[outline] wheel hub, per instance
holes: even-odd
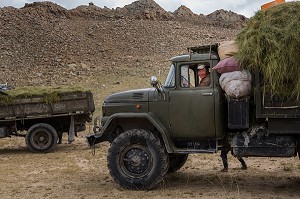
[[[47,134],[48,133],[43,131],[39,131],[34,134],[32,139],[33,139],[32,145],[33,143],[35,147],[38,148],[44,148],[48,146],[49,142],[49,137],[48,139],[49,135]]]
[[[45,139],[42,135],[39,139],[40,142],[43,142]]]
[[[132,164],[133,166],[137,166],[141,164],[141,158],[138,156],[133,156],[131,159]]]
[[[127,149],[129,150],[126,150],[123,157],[124,157],[123,162],[123,167],[127,174],[134,175],[134,176],[138,175],[139,176],[147,173],[150,165],[151,165],[151,160],[150,155],[148,150],[141,146],[138,146],[138,147]]]

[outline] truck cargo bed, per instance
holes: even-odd
[[[48,115],[71,114],[81,114],[86,113],[93,112],[95,108],[94,106],[92,93],[88,91],[86,92],[80,92],[64,94],[60,94],[60,100],[52,102],[46,102],[43,96],[36,96],[28,98],[20,99],[16,99],[11,102],[7,104],[0,104],[0,120],[6,119],[10,119],[32,117],[38,117]]]
[[[263,81],[263,77],[259,73],[255,73],[254,75],[254,79],[255,85],[259,85],[258,86],[254,88],[254,98],[256,109],[256,118],[296,118],[300,119],[300,105],[298,101],[294,98],[289,96],[285,96],[279,95],[275,93],[270,92],[268,88],[267,89],[268,85],[265,85]]]

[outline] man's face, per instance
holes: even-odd
[[[201,78],[203,78],[207,76],[206,70],[204,69],[198,69],[198,76]]]

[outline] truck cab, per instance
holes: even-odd
[[[90,137],[90,143],[94,144],[103,141],[111,141],[119,132],[123,132],[129,129],[141,127],[150,131],[157,131],[163,139],[169,153],[213,152],[217,152],[217,141],[225,136],[224,121],[223,123],[225,111],[224,107],[227,103],[219,83],[219,74],[211,68],[218,63],[219,59],[217,52],[217,44],[205,46],[188,48],[189,54],[172,57],[169,72],[163,84],[157,82],[152,84],[153,88],[128,91],[107,96],[103,104],[103,114],[101,124],[95,124],[96,134]],[[200,80],[197,71],[198,65],[204,65],[208,73],[210,80],[210,84],[205,86],[199,86]],[[130,119],[123,119],[123,117],[130,117]],[[102,126],[100,131],[98,126]]]
[[[206,46],[189,48],[190,54],[178,56],[171,59],[172,62],[169,73],[165,82],[161,88],[157,88],[157,94],[160,92],[166,96],[167,104],[168,109],[164,113],[168,112],[168,116],[160,116],[159,109],[156,113],[159,119],[164,117],[168,118],[164,125],[168,127],[171,139],[173,140],[172,147],[173,148],[172,152],[182,152],[186,151],[193,152],[215,152],[217,149],[217,141],[225,136],[223,121],[224,117],[224,111],[223,106],[226,102],[218,80],[220,76],[212,68],[218,63],[219,59],[216,49],[216,45],[212,45],[210,46]],[[206,85],[200,85],[200,78],[198,74],[198,66],[205,66],[210,83]],[[160,106],[154,101],[152,102],[148,108]]]

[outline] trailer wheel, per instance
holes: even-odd
[[[168,173],[173,173],[177,171],[186,163],[188,156],[188,154],[169,154],[169,164]]]
[[[124,188],[129,189],[144,190],[153,188],[159,184],[163,179],[167,171],[168,167],[168,156],[164,146],[161,142],[159,138],[150,132],[145,130],[139,129],[133,129],[124,132],[117,137],[112,143],[110,148],[108,152],[108,167],[110,171],[110,174],[116,182],[120,184]]]
[[[51,125],[44,123],[39,123],[30,127],[27,132],[25,139],[28,147],[32,152],[46,152],[50,151],[54,147],[57,142],[58,136],[56,131]]]

